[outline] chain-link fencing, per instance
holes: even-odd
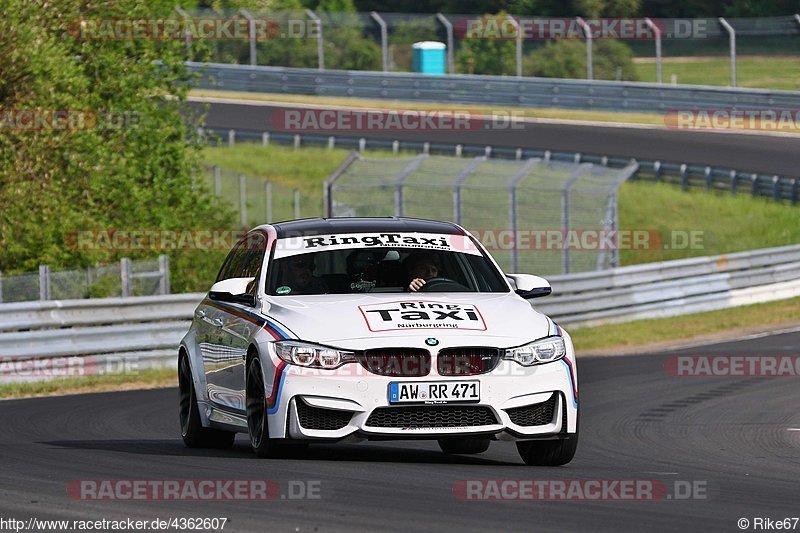
[[[578,164],[537,158],[522,160],[489,159],[484,156],[461,158],[424,155],[386,159],[369,159],[353,153],[348,163],[326,180],[326,211],[328,216],[402,216],[454,221],[472,232],[491,252],[502,268],[508,271],[529,272],[545,275],[595,270],[618,266],[618,251],[614,233],[618,226],[617,205],[617,188],[636,171],[636,163],[620,169],[585,163]]]

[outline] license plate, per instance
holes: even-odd
[[[480,398],[479,381],[449,381],[445,382],[390,382],[389,387],[389,404],[410,403],[431,403],[478,402]]]

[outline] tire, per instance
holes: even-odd
[[[490,443],[490,439],[486,438],[448,438],[446,439],[438,439],[438,444],[443,452],[449,454],[475,454],[482,453],[488,450]]]
[[[577,450],[580,424],[580,411],[578,409],[576,423],[576,432],[566,434],[564,439],[557,440],[527,441],[518,441],[516,444],[520,456],[525,463],[530,466],[561,466],[570,462],[573,458]]]
[[[570,462],[573,458],[577,448],[579,434],[575,433],[564,439],[540,441],[523,441],[517,442],[517,448],[520,456],[525,463],[530,466],[561,466]]]
[[[188,356],[180,354],[178,374],[179,380],[179,399],[180,403],[179,418],[182,437],[185,445],[190,448],[209,448],[226,449],[232,447],[235,439],[235,433],[216,429],[203,427],[200,417],[191,369],[189,363]]]
[[[299,457],[304,453],[308,446],[306,442],[293,442],[286,439],[270,439],[266,411],[266,400],[263,373],[259,359],[256,355],[250,359],[247,366],[246,385],[246,404],[248,431],[253,450],[259,458],[280,457]]]

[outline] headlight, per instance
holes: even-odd
[[[524,366],[530,366],[555,361],[563,358],[566,353],[566,346],[562,337],[549,337],[515,348],[506,349],[504,352],[504,359],[513,360]]]
[[[274,345],[276,353],[283,361],[295,365],[309,367],[329,369],[334,369],[346,363],[357,362],[353,353],[329,347],[298,341],[276,341]]]

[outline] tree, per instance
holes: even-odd
[[[190,137],[195,127],[181,114],[181,102],[187,94],[190,79],[183,65],[186,49],[182,40],[88,38],[78,20],[175,18],[174,1],[156,0],[144,3],[133,0],[108,0],[92,3],[90,10],[82,0],[54,0],[45,4],[26,0],[6,0],[4,15],[0,20],[0,105],[5,114],[0,129],[0,270],[32,270],[42,262],[57,267],[86,266],[93,263],[117,260],[121,256],[153,258],[158,250],[83,249],[75,246],[75,233],[82,230],[202,229],[230,227],[231,218],[213,205],[208,192],[197,179],[200,146]],[[219,262],[219,254],[175,251],[171,254],[176,275],[172,283],[177,290],[207,288],[212,265]],[[22,118],[31,114],[42,120],[32,126]]]

